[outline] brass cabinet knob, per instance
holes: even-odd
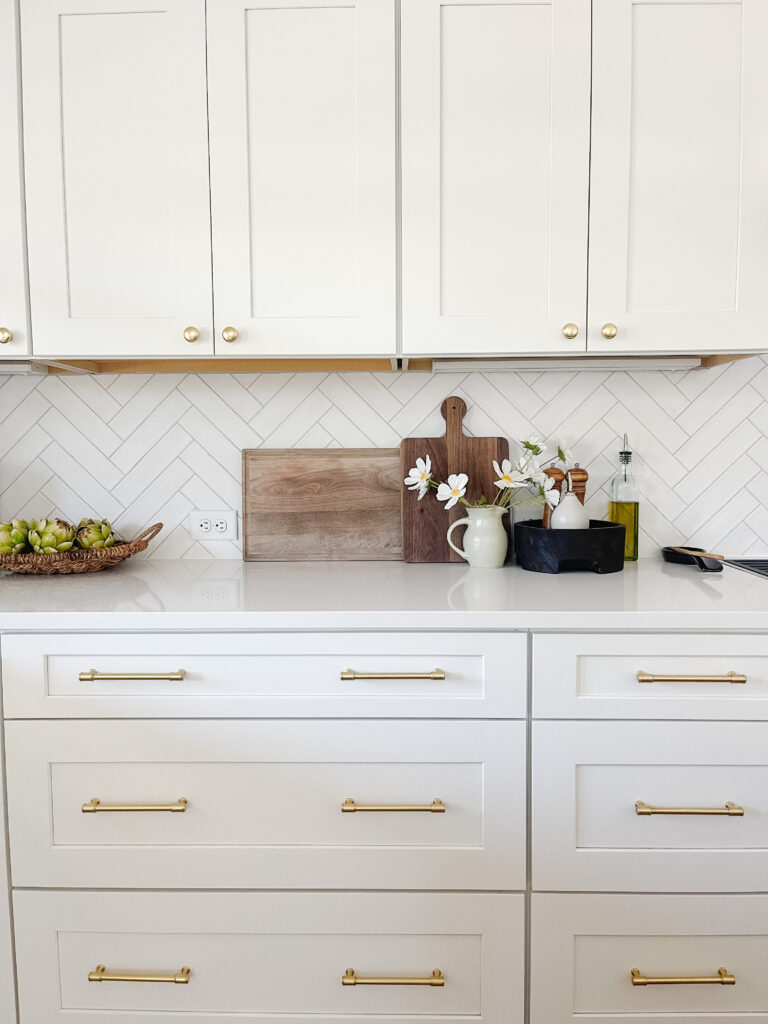
[[[578,335],[578,326],[573,323],[566,323],[562,329],[563,336],[568,340],[574,340]]]
[[[238,337],[238,332],[236,328],[230,326],[226,327],[222,330],[222,337],[225,342],[230,343],[234,342]]]
[[[187,342],[192,343],[196,342],[200,336],[200,332],[198,328],[194,326],[189,326],[184,330],[183,335]]]
[[[13,334],[8,328],[2,327],[0,330],[0,344],[5,344],[11,342],[13,339]]]
[[[618,330],[617,326],[612,323],[607,323],[602,326],[601,333],[606,340],[612,340],[617,336]]]

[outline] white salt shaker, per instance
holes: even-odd
[[[551,529],[589,529],[589,515],[572,488],[572,482],[570,472],[566,476],[566,489],[562,495],[561,499],[551,516]]]

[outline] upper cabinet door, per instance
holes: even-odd
[[[23,240],[23,206],[21,188],[20,128],[19,110],[16,10],[14,0],[0,0],[0,123],[3,127],[2,156],[0,160],[0,358],[26,355],[29,351]]]
[[[207,139],[204,0],[162,0],[148,5],[132,0],[21,0],[25,156],[27,189],[30,280],[35,355],[48,356],[201,355],[213,352]],[[200,332],[192,345],[183,335],[188,326]]]
[[[768,250],[768,64],[764,52],[768,33],[768,2],[761,0],[594,0],[594,70],[589,301],[589,348],[596,351],[635,352],[764,349]]]
[[[407,354],[481,355],[499,353],[584,352],[586,340],[587,215],[589,146],[590,0],[402,0],[403,311],[403,351]]]
[[[216,351],[225,355],[394,355],[396,350],[395,219],[395,14],[392,0],[248,0],[215,0],[208,9],[209,89]]]

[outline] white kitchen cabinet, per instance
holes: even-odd
[[[532,745],[532,885],[537,890],[607,890],[631,892],[723,892],[765,891],[768,874],[768,726],[763,722],[535,722]]]
[[[768,188],[768,121],[765,115],[768,73],[764,50],[768,31],[768,4],[763,0],[594,0],[592,157],[589,288],[589,351],[602,352],[712,351],[764,349],[765,290],[768,277]]]
[[[589,634],[535,634],[533,640],[533,716],[538,719],[659,719],[768,720],[768,636],[764,634],[642,634],[625,632]]]
[[[294,635],[282,633],[43,634],[6,636],[2,648],[2,673],[6,718],[238,718],[247,717],[318,718],[391,717],[424,718],[524,718],[526,713],[526,634],[459,632],[303,633],[299,645]]]
[[[39,356],[194,356],[213,353],[206,97],[205,0],[167,0],[148,6],[132,0],[21,0],[25,155],[30,279],[35,354]]]
[[[397,21],[393,0],[221,0],[164,0],[150,10],[131,0],[20,0],[29,271],[34,354],[43,358],[361,356],[397,355]],[[745,351],[765,349],[760,328],[768,269],[768,125],[764,113],[768,74],[761,47],[768,33],[766,0],[607,0],[588,0],[401,0],[402,352],[406,357]],[[12,334],[0,356],[29,353],[18,140],[14,4],[0,0],[0,117],[6,141],[0,179],[0,326]]]
[[[402,128],[403,354],[476,355],[533,352],[583,353],[586,343],[586,287],[590,96],[590,0],[402,0]],[[565,325],[574,325],[579,333],[570,339],[564,335]]]
[[[18,76],[16,6],[14,0],[0,0],[0,121],[3,142],[0,170],[0,359],[26,355],[30,352],[29,343],[23,236],[23,205],[22,192]]]
[[[520,894],[250,893],[48,893],[27,891],[15,893],[21,1024],[128,1024],[171,1024],[180,1020],[211,1024],[324,1024],[342,1020],[349,1024],[523,1024],[524,897]],[[100,963],[107,973],[174,975],[189,967],[189,982],[172,985],[88,980]],[[356,977],[428,979],[439,970],[444,984],[341,984],[349,969]]]
[[[216,352],[220,355],[282,356],[395,355],[396,346],[395,305],[395,14],[393,0],[352,0],[342,6],[332,0],[219,0],[208,7],[208,51]]]
[[[11,920],[10,879],[7,858],[7,845],[5,799],[4,787],[0,785],[0,1023],[11,1024],[16,1021],[15,985],[14,980],[14,957]],[[0,771],[2,767],[4,752],[3,737],[0,732]]]
[[[523,889],[525,885],[526,747],[524,722],[271,721],[7,722],[6,727],[12,870],[15,885],[131,888]]]
[[[766,930],[768,896],[572,895],[534,893],[531,911],[531,1024],[653,1024],[680,1020],[688,1024],[754,1024],[768,1020],[768,977],[765,966],[768,949]],[[633,968],[646,978],[678,977],[691,979],[689,983],[632,985]],[[721,966],[735,980],[735,984],[695,983],[697,978],[717,978]]]

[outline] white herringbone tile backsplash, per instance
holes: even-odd
[[[85,515],[108,517],[126,538],[159,519],[166,528],[151,550],[151,558],[240,558],[240,546],[230,542],[202,544],[191,539],[184,524],[193,509],[241,509],[241,448],[394,447],[406,436],[443,434],[440,402],[455,393],[468,402],[467,432],[521,439],[534,430],[546,438],[564,438],[590,473],[588,507],[594,517],[604,517],[607,507],[606,485],[614,470],[622,433],[628,432],[641,485],[641,554],[652,554],[661,544],[689,542],[733,556],[768,553],[768,357],[755,357],[708,370],[620,372],[369,373],[64,376],[0,376],[0,518],[58,515],[74,521]]]

